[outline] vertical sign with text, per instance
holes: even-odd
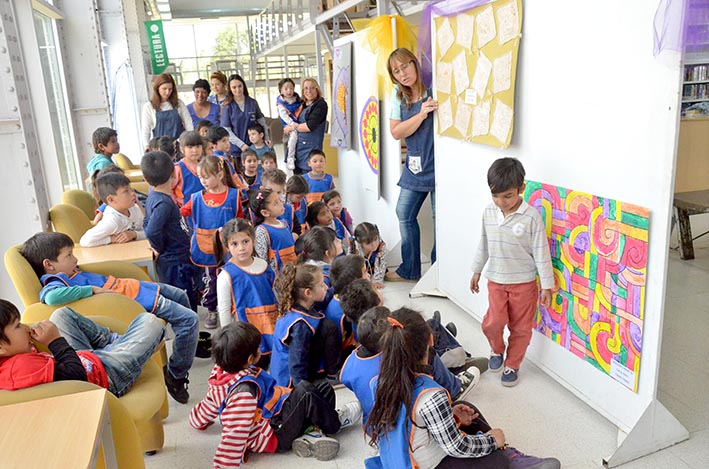
[[[161,20],[156,20],[154,21],[146,21],[145,23],[151,59],[152,69],[152,74],[157,75],[163,73],[168,68],[169,62],[163,29],[163,24]]]

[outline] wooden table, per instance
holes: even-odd
[[[0,466],[4,468],[65,468],[70,469],[95,467],[99,444],[102,442],[106,468],[117,468],[117,466],[105,389],[95,390],[18,403],[0,407]]]
[[[680,258],[684,260],[689,260],[694,259],[693,240],[689,216],[698,214],[709,213],[709,190],[675,193],[673,204],[676,211],[679,228],[680,252]]]
[[[124,261],[147,267],[148,273],[153,280],[157,279],[154,268],[152,254],[148,240],[141,240],[127,243],[111,244],[95,247],[82,247],[76,243],[73,252],[78,260],[79,265],[83,264],[110,261]]]

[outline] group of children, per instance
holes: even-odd
[[[148,152],[142,158],[141,169],[150,189],[143,209],[126,176],[101,168],[95,186],[106,209],[87,239],[94,245],[149,239],[160,284],[78,271],[71,238],[59,233],[39,233],[26,241],[21,251],[42,281],[41,302],[60,306],[88,296],[112,292],[132,297],[153,315],[139,315],[123,336],[110,332],[65,307],[30,328],[19,323],[19,312],[10,304],[0,303],[0,389],[14,389],[79,375],[120,395],[128,390],[164,336],[164,328],[155,316],[167,321],[175,333],[173,350],[164,375],[169,394],[180,403],[188,402],[188,373],[195,355],[199,330],[198,298],[207,310],[205,328],[221,327],[211,342],[214,361],[207,394],[190,414],[190,425],[202,430],[219,417],[224,431],[214,459],[215,467],[239,467],[247,452],[293,451],[300,456],[328,460],[336,456],[340,445],[332,435],[361,419],[369,439],[378,446],[381,455],[368,461],[370,467],[462,467],[459,458],[482,458],[494,467],[558,467],[557,460],[533,458],[506,446],[503,431],[491,428],[476,408],[462,401],[484,370],[503,371],[502,384],[516,385],[519,366],[530,339],[533,316],[537,301],[536,272],[542,280],[542,304],[549,305],[553,283],[548,247],[539,215],[521,199],[525,173],[517,159],[497,160],[487,175],[494,202],[484,213],[483,235],[473,268],[471,291],[478,292],[481,268],[487,263],[491,306],[482,327],[493,349],[489,360],[466,357],[444,363],[460,345],[454,338],[455,327],[441,327],[440,316],[426,322],[419,313],[405,308],[392,312],[382,305],[386,247],[375,225],[364,222],[355,226],[325,169],[325,153],[314,149],[309,158],[311,172],[288,179],[268,152],[258,153],[259,129],[254,127],[254,151],[243,151],[239,162],[228,158],[228,136],[218,127],[207,127],[206,140],[195,130],[180,136],[180,161],[161,149]],[[336,410],[333,386],[342,383],[353,391],[359,401]],[[115,151],[111,135],[100,133],[97,151]],[[52,355],[34,353],[30,338],[48,347]],[[506,350],[502,334],[506,324],[512,333]]]

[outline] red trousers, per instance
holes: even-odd
[[[510,331],[506,353],[505,366],[518,370],[531,340],[532,333],[539,292],[536,280],[531,282],[520,284],[500,284],[488,280],[489,307],[482,323],[482,330],[488,340],[494,354],[505,354],[505,344],[503,336],[505,325]]]

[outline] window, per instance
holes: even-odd
[[[59,164],[63,190],[73,189],[81,187],[80,168],[74,142],[73,131],[68,116],[67,96],[61,59],[59,51],[55,20],[34,9],[33,14],[47,98],[49,106],[49,115],[54,130],[55,146]]]

